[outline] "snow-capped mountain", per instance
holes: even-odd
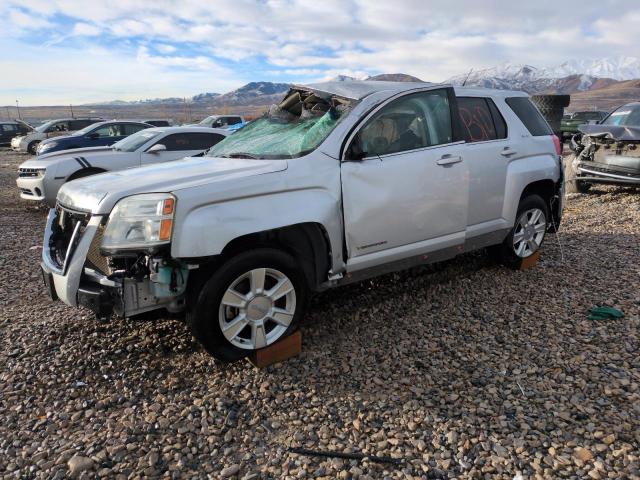
[[[636,57],[622,56],[623,57],[583,60],[570,60],[554,67],[542,69],[542,74],[548,78],[561,78],[571,75],[582,74],[600,78],[609,78],[620,81],[635,79],[640,77],[640,59]]]
[[[571,60],[556,66],[539,68],[531,65],[506,63],[498,66],[485,69],[472,71],[452,77],[444,82],[459,85],[464,84],[492,88],[522,90],[532,93],[571,93],[590,90],[607,86],[618,81],[640,78],[640,59],[633,57],[619,57],[593,60]]]

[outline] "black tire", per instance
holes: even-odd
[[[33,141],[29,143],[27,148],[27,152],[32,155],[36,155],[37,151],[36,153],[37,148],[40,143],[40,141]]]
[[[234,307],[222,307],[222,300],[227,290],[243,275],[255,269],[271,269],[283,274],[291,281],[295,295],[295,308],[292,319],[286,329],[266,345],[274,343],[293,332],[304,313],[308,301],[309,291],[304,275],[294,258],[286,252],[272,248],[260,248],[239,254],[227,260],[217,268],[210,278],[204,282],[200,290],[192,293],[188,302],[186,318],[194,336],[213,357],[225,362],[237,361],[256,350],[248,345],[244,348],[233,344],[223,335],[220,317],[225,310]],[[272,320],[266,320],[265,325],[273,323],[273,329],[278,328]],[[244,328],[238,334],[242,341],[241,333],[249,334]],[[192,287],[198,290],[198,281]],[[270,289],[265,282],[265,290]],[[247,307],[247,317],[250,311]],[[251,324],[245,327],[251,329]],[[267,326],[264,331],[267,335]]]
[[[573,162],[575,158],[575,155],[571,155],[563,160],[564,164],[565,193],[587,193],[591,187],[591,184],[582,181],[577,178],[577,173],[573,166]]]
[[[532,194],[521,199],[517,212],[514,226],[510,231],[502,243],[494,246],[490,248],[490,252],[495,260],[504,265],[514,268],[518,268],[524,258],[532,255],[541,248],[544,240],[544,234],[537,249],[529,255],[523,256],[518,256],[514,249],[514,236],[518,227],[520,219],[525,212],[534,209],[539,209],[544,213],[545,217],[546,227],[543,231],[546,233],[550,220],[550,214],[547,202],[545,202],[543,198],[536,194]]]

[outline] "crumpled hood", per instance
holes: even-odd
[[[590,124],[592,125],[581,125],[578,130],[585,135],[594,136],[602,136],[619,141],[640,141],[640,127],[609,125]]]
[[[119,200],[125,197],[141,193],[166,192],[174,192],[178,190],[218,182],[236,181],[241,178],[286,170],[287,160],[263,160],[216,158],[212,157],[187,157],[185,159],[125,170],[100,174],[72,181],[63,185],[58,193],[57,199],[59,203],[72,209],[91,212],[95,214],[108,214]]]

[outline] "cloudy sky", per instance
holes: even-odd
[[[395,0],[391,3],[371,0],[186,0],[179,1],[149,0],[76,1],[72,0],[0,0],[0,105],[15,104],[16,98],[24,105],[83,103],[101,100],[188,96],[203,92],[226,92],[253,80],[308,82],[341,74],[360,76],[385,72],[405,72],[429,81],[441,81],[453,75],[506,62],[551,66],[573,58],[583,59],[636,54],[640,40],[640,2],[623,0],[515,2],[511,0]]]

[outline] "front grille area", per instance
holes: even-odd
[[[99,272],[105,275],[108,275],[112,273],[112,269],[109,265],[109,258],[104,256],[100,252],[100,248],[102,241],[105,227],[102,223],[98,228],[87,253],[87,259],[88,265],[95,268]]]
[[[19,177],[36,177],[40,176],[43,170],[42,169],[32,168],[19,168]]]
[[[26,188],[20,188],[21,193],[26,195],[33,196],[33,192],[30,190]]]
[[[68,256],[71,256],[88,223],[91,215],[87,213],[69,210],[57,204],[55,218],[52,227],[52,233],[49,246],[52,259],[61,270],[64,266]],[[73,235],[77,228],[76,236]]]

